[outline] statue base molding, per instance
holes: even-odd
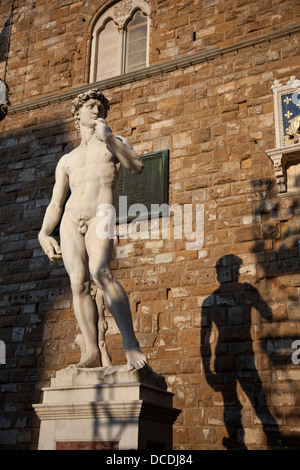
[[[96,368],[68,368],[57,372],[49,387],[43,389],[43,403],[32,405],[41,421],[38,450],[172,450],[172,436],[173,425],[181,410],[173,408],[173,394],[167,391],[166,383],[163,377],[154,372],[148,365],[138,370],[128,371],[125,365]]]

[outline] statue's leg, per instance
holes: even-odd
[[[97,311],[95,302],[91,296],[90,287],[90,274],[88,268],[88,259],[85,247],[84,237],[78,230],[77,224],[65,213],[60,227],[61,246],[64,264],[70,278],[71,287],[73,296],[73,306],[78,325],[83,336],[85,344],[85,350],[77,367],[91,367],[97,364],[99,360],[99,355],[97,329]]]
[[[121,285],[113,276],[110,269],[110,261],[112,253],[113,244],[113,240],[107,239],[100,239],[97,235],[96,231],[99,218],[96,217],[90,225],[85,237],[87,251],[89,256],[89,269],[94,281],[102,290],[105,302],[107,307],[113,316],[122,335],[123,343],[127,359],[129,369],[137,369],[143,367],[147,361],[146,356],[140,349],[139,344],[134,332],[129,302],[126,292]]]
[[[108,328],[106,320],[105,321],[103,294],[102,291],[98,286],[95,298],[98,314],[98,343],[100,351],[102,367],[106,367],[111,365],[111,359],[107,347],[105,340],[105,334]]]

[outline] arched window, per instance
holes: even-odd
[[[91,53],[90,82],[100,81],[105,79],[144,68],[149,65],[148,57],[149,53],[150,8],[147,0],[122,0],[105,11],[98,19],[93,29]]]

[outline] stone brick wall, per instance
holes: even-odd
[[[300,366],[292,363],[292,342],[300,338],[299,307],[300,272],[299,239],[299,195],[278,197],[274,167],[264,151],[275,147],[274,110],[271,86],[275,79],[287,81],[292,74],[300,79],[299,31],[268,40],[268,33],[299,23],[299,6],[297,1],[163,1],[151,1],[153,13],[150,64],[157,64],[201,50],[219,47],[225,52],[213,59],[103,91],[111,103],[109,122],[114,132],[128,137],[137,151],[142,154],[167,149],[170,155],[169,184],[170,204],[204,204],[204,246],[196,250],[187,250],[183,239],[116,240],[112,269],[129,295],[137,335],[153,369],[166,377],[169,389],[174,393],[174,405],[183,410],[174,427],[174,448],[179,449],[223,449],[242,443],[251,450],[280,445],[299,446],[300,416]],[[32,408],[56,371],[79,359],[79,351],[74,341],[77,331],[68,279],[63,264],[50,263],[42,253],[37,237],[53,186],[55,167],[60,157],[80,142],[70,115],[71,100],[30,109],[31,100],[88,83],[90,32],[98,11],[111,2],[62,0],[58,2],[16,0],[8,59],[0,62],[0,76],[6,75],[11,104],[28,103],[28,111],[9,113],[1,123],[1,285],[0,338],[7,345],[7,365],[0,365],[0,443],[3,448],[33,449],[37,446],[39,422]],[[107,342],[114,363],[125,362],[121,338],[108,312],[109,328]],[[10,15],[11,2],[2,2],[0,9],[3,24]],[[0,49],[8,51],[4,31]],[[236,44],[236,51],[223,47]],[[253,47],[252,38],[262,39]],[[237,46],[249,40],[249,45]]]

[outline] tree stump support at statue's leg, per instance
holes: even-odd
[[[111,358],[108,351],[107,346],[105,339],[105,335],[108,329],[108,325],[105,316],[105,307],[103,294],[101,289],[95,286],[95,290],[92,288],[92,296],[96,304],[98,317],[97,325],[98,327],[98,343],[100,354],[100,367],[107,367],[112,365]],[[83,336],[80,332],[75,339],[75,343],[80,347],[81,355],[81,362],[83,359],[86,349],[85,341]]]
[[[100,361],[103,367],[110,366],[112,364],[105,340],[105,334],[108,329],[108,325],[105,319],[105,308],[103,294],[101,289],[97,288],[95,297],[95,301],[97,306],[98,316],[98,342],[100,353]]]

